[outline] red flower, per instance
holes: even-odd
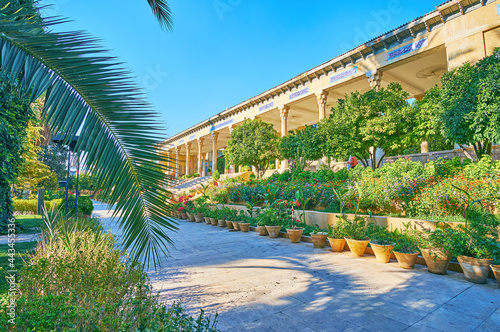
[[[180,207],[180,209],[179,207],[177,211],[180,212],[184,209],[184,207]]]
[[[57,191],[60,191],[62,189],[58,188]]]
[[[296,205],[299,207],[300,207],[300,204],[297,199],[294,203]]]

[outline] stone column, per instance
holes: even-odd
[[[190,160],[190,150],[192,142],[191,144],[190,142],[185,144],[186,152],[186,156],[185,161],[186,159],[185,170],[185,174],[188,175],[189,175],[190,171],[189,166]]]
[[[212,172],[216,172],[215,171],[217,168],[217,142],[219,133],[214,131],[213,133],[212,131],[212,144],[213,142],[212,151],[213,155],[212,156]]]
[[[289,107],[289,106],[284,105],[286,106],[281,106],[279,107],[281,118],[281,137],[285,137],[286,136],[288,131],[287,128],[287,120],[290,108]],[[289,167],[288,166],[288,160],[282,160],[281,163],[281,169],[284,170]]]
[[[368,78],[369,83],[371,88],[373,89],[374,88],[377,90],[375,91],[379,91],[381,86],[382,74],[380,71],[376,70],[374,70]]]
[[[427,141],[423,141],[421,144],[421,153],[429,153],[429,143]]]
[[[319,121],[326,117],[326,108],[327,102],[328,92],[323,90],[323,91],[317,93],[316,95],[318,104],[319,112]]]
[[[232,174],[230,173],[235,173],[236,171],[236,166],[233,164],[230,165],[229,173]],[[229,127],[229,131],[230,137],[232,132],[236,127],[236,124],[235,126],[234,124]]]
[[[319,122],[326,117],[326,107],[328,95],[328,92],[323,90],[323,91],[316,93],[319,111]],[[328,164],[328,162],[327,157],[324,156],[320,161],[324,164]]]
[[[175,148],[176,155],[175,166],[175,178],[178,178],[179,176],[179,171],[180,167],[179,162],[179,156],[181,147],[179,146]]]
[[[202,155],[202,151],[204,139],[203,138],[199,138],[197,139],[198,151],[198,155],[197,171],[202,177],[203,171],[203,166]]]

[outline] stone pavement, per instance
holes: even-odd
[[[465,281],[462,274],[452,272],[446,276],[430,274],[422,265],[413,270],[400,269],[396,262],[382,264],[375,262],[374,257],[352,258],[348,252],[334,253],[326,249],[314,249],[310,243],[291,244],[288,239],[261,237],[256,233],[230,232],[226,229],[192,222],[179,221],[179,232],[170,234],[176,245],[161,272],[149,271],[154,288],[167,303],[182,299],[184,307],[193,315],[204,309],[209,314],[219,313],[218,328],[224,331],[500,331],[500,293],[495,280],[489,280],[487,285],[476,285]],[[118,232],[108,219],[103,219],[107,229]],[[106,218],[106,212],[97,210],[96,214]]]

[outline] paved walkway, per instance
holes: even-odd
[[[151,271],[150,275],[155,288],[167,302],[183,299],[184,307],[195,315],[201,307],[209,314],[219,313],[218,326],[223,331],[494,331],[500,331],[500,290],[494,280],[489,280],[487,285],[475,285],[465,281],[462,274],[454,273],[444,276],[429,274],[422,265],[413,270],[404,270],[398,267],[396,262],[385,264],[376,263],[374,257],[352,258],[349,253],[333,253],[325,249],[314,249],[310,243],[291,244],[288,239],[261,237],[256,233],[230,232],[226,229],[192,222],[179,221],[180,231],[171,236],[177,245],[166,262],[166,268],[157,273]],[[103,219],[108,228],[116,233],[116,228],[110,224],[108,219]],[[96,211],[96,215],[106,216],[105,211]]]

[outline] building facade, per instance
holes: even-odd
[[[500,1],[482,0],[451,0],[437,6],[435,10],[357,47],[252,98],[251,98],[173,136],[164,142],[162,149],[172,161],[169,166],[176,168],[175,175],[192,174],[196,172],[204,175],[205,163],[209,159],[216,165],[218,151],[226,147],[231,131],[246,119],[261,118],[264,122],[272,123],[275,129],[284,137],[291,130],[315,124],[328,115],[329,109],[336,104],[337,100],[354,91],[365,92],[373,88],[385,87],[392,82],[398,82],[413,98],[420,98],[437,83],[445,72],[460,66],[467,61],[475,62],[484,57],[492,54],[494,48],[500,46]],[[238,165],[231,165],[230,172],[238,172]],[[282,161],[278,164],[283,169],[287,167],[287,161]]]

